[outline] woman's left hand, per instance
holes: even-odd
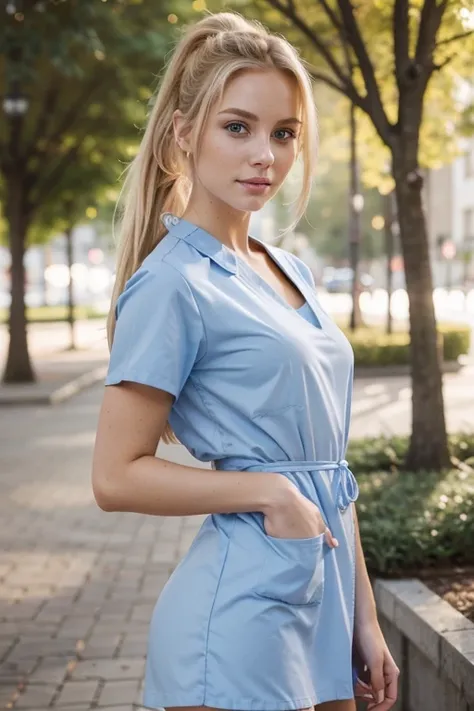
[[[377,622],[373,621],[369,623],[356,624],[354,630],[354,644],[361,658],[368,668],[370,675],[370,687],[375,701],[368,704],[367,711],[387,711],[393,707],[397,699],[399,670],[386,644],[381,630]]]

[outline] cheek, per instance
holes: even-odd
[[[294,148],[289,146],[281,149],[281,150],[276,156],[275,166],[278,172],[278,176],[282,179],[284,179],[291,169],[295,161],[297,154],[296,147]]]
[[[239,164],[239,157],[240,153],[239,149],[238,142],[231,139],[223,132],[220,132],[203,142],[197,167],[197,171],[201,176],[205,176],[212,181],[225,179],[225,175],[226,171],[234,172],[235,166]]]

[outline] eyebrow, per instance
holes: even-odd
[[[257,121],[260,119],[254,114],[245,110],[236,108],[228,108],[219,112],[219,115],[225,113],[230,113],[241,116],[250,120]],[[295,117],[290,117],[290,118],[278,120],[278,124],[285,123],[303,124],[300,120]]]

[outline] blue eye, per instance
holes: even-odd
[[[245,125],[243,123],[239,122],[233,122],[224,127],[231,133],[236,134],[238,135],[242,133],[239,129],[243,129],[247,130]]]
[[[274,134],[278,141],[279,140],[285,140],[289,138],[295,138],[295,134],[291,130],[285,129],[278,129]],[[286,134],[288,135],[279,136],[276,134]]]

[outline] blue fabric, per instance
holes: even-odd
[[[280,248],[264,245],[270,255],[300,291],[306,304],[294,310],[272,287],[233,252],[206,231],[172,215],[163,216],[168,232],[128,283],[117,305],[117,326],[106,385],[129,380],[164,389],[175,396],[169,420],[178,437],[193,455],[221,470],[275,471],[288,478],[318,506],[340,547],[329,549],[323,536],[306,539],[281,539],[267,535],[261,512],[208,515],[191,546],[160,593],[151,621],[143,703],[151,708],[201,705],[244,711],[282,711],[302,708],[327,701],[353,698],[352,642],[354,605],[355,559],[353,506],[358,494],[357,484],[345,460],[352,396],[353,354],[348,341],[319,304],[311,272],[301,260]]]

